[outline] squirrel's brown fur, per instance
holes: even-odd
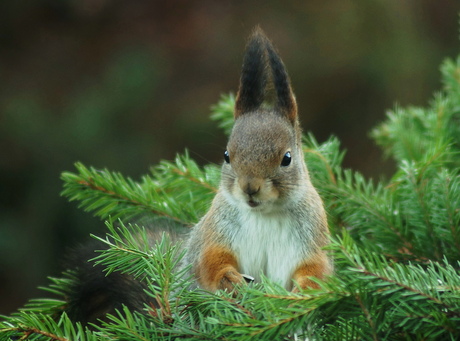
[[[259,279],[263,275],[289,289],[294,288],[292,279],[302,288],[317,286],[309,277],[322,278],[332,272],[332,265],[323,248],[328,242],[328,230],[326,216],[321,199],[310,181],[308,171],[303,158],[300,126],[297,115],[297,106],[287,73],[282,62],[270,41],[260,29],[256,27],[247,45],[234,113],[235,123],[227,146],[226,161],[223,166],[221,185],[209,211],[201,221],[194,227],[188,242],[185,264],[192,264],[192,270],[199,286],[212,291],[219,289],[233,290],[234,285],[244,283],[242,272]]]

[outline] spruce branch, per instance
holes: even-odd
[[[127,218],[131,218],[143,212],[152,212],[156,214],[165,216],[172,219],[181,221],[170,216],[167,213],[155,206],[152,200],[155,195],[152,193],[147,194],[139,184],[128,178],[123,177],[120,173],[110,172],[107,170],[98,170],[92,167],[88,168],[80,163],[75,163],[78,174],[68,172],[64,172],[61,177],[64,182],[64,188],[62,195],[67,196],[69,201],[80,200],[80,207],[82,207],[87,211],[95,211],[95,215],[99,216],[104,219],[110,216],[117,218],[121,216]]]
[[[325,188],[325,186],[333,186],[337,184],[337,170],[339,169],[345,155],[344,151],[340,149],[340,141],[335,137],[331,137],[321,145],[312,134],[303,136],[304,149],[303,147],[306,162],[314,183],[320,190]]]
[[[372,315],[369,311],[361,298],[360,294],[355,294],[355,298],[364,314],[365,319],[370,327],[371,335],[373,341],[378,341],[379,339],[375,322]]]
[[[21,330],[15,330],[18,331],[22,331],[24,335],[18,340],[26,340],[28,339],[34,334],[45,336],[51,340],[62,341],[70,341],[70,340],[66,338],[60,337],[49,332],[43,331],[38,329],[38,328],[31,327],[29,328],[25,328]]]
[[[108,321],[103,322],[101,326],[96,326],[96,328],[100,330],[98,334],[104,334],[105,337],[110,340],[117,340],[136,341],[141,340],[145,341],[152,340],[158,340],[162,339],[162,335],[160,331],[157,330],[149,317],[136,312],[132,312],[125,307],[122,312],[117,312],[117,315],[108,315]]]
[[[21,340],[43,340],[70,341],[74,340],[89,341],[104,340],[105,338],[89,330],[78,323],[74,324],[64,312],[57,321],[53,316],[40,313],[36,313],[31,311],[23,311],[11,317],[7,317],[7,322],[0,322],[0,335],[1,339],[10,340],[16,339]]]
[[[441,331],[450,334],[460,332],[459,326],[452,328],[453,321],[460,321],[460,279],[458,271],[446,263],[441,264],[433,262],[428,264],[426,268],[411,264],[405,265],[387,260],[380,254],[361,249],[353,241],[350,235],[344,231],[343,237],[332,245],[337,251],[337,261],[343,270],[340,275],[353,289],[357,301],[362,308],[364,315],[368,321],[373,314],[368,311],[368,307],[362,303],[363,297],[372,297],[376,302],[372,304],[374,310],[379,304],[384,306],[388,317],[386,321],[393,330],[405,333],[412,332],[414,326],[428,333]],[[439,320],[435,326],[432,322],[435,318]]]
[[[147,274],[151,274],[153,278],[159,279],[163,278],[168,281],[172,275],[172,269],[177,267],[184,253],[179,244],[171,245],[167,235],[163,234],[159,235],[136,225],[130,224],[126,225],[119,219],[117,227],[111,219],[105,223],[108,230],[106,238],[92,236],[105,244],[110,248],[104,250],[100,250],[100,255],[93,259],[96,265],[100,264],[106,266],[107,273],[114,271],[119,271],[123,273],[128,273],[136,277],[143,276]],[[176,284],[171,283],[167,286],[163,285],[164,288],[173,291]],[[168,289],[173,284],[173,289]]]
[[[227,94],[223,94],[217,104],[211,107],[211,119],[218,122],[218,126],[222,129],[227,136],[229,136],[231,132],[233,125],[234,120],[233,119],[233,115],[235,103],[235,96],[232,92]]]
[[[63,172],[64,189],[62,195],[68,197],[70,201],[78,200],[83,208],[87,211],[94,211],[95,215],[105,219],[109,217],[129,219],[149,214],[164,217],[183,225],[188,225],[197,222],[208,206],[216,189],[219,179],[219,173],[217,167],[210,165],[202,169],[187,154],[177,157],[174,163],[165,161],[156,167],[152,168],[151,175],[145,175],[139,183],[129,178],[126,178],[119,173],[87,167],[80,163],[76,163],[77,173]]]
[[[455,61],[447,59],[441,66],[442,80],[444,87],[443,91],[435,95],[427,108],[419,108],[413,107],[405,108],[397,107],[387,113],[387,120],[375,128],[370,134],[383,149],[387,155],[391,156],[399,163],[404,160],[420,161],[433,149],[442,156],[446,166],[453,167],[460,166],[458,155],[460,144],[460,110],[458,74],[460,67],[460,56]]]

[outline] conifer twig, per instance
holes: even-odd
[[[92,179],[88,179],[91,181],[82,180],[78,181],[78,184],[91,189],[108,195],[114,198],[122,201],[129,202],[131,205],[141,207],[145,210],[149,211],[155,215],[162,216],[175,221],[185,226],[189,224],[189,223],[182,220],[174,216],[172,216],[162,211],[156,210],[149,206],[147,206],[143,203],[123,196],[118,193],[109,190],[103,187],[96,185]]]
[[[24,334],[19,340],[26,340],[33,334],[35,334],[42,335],[51,339],[51,340],[62,341],[73,341],[67,338],[61,337],[60,337],[52,333],[45,331],[37,329],[39,328],[31,327],[25,327],[23,328],[19,328],[11,329],[21,332],[25,333]]]

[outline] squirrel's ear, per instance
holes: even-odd
[[[293,123],[297,118],[297,108],[296,101],[291,88],[289,78],[287,72],[281,59],[270,41],[266,36],[260,27],[256,27],[249,39],[244,56],[239,88],[235,105],[235,119],[245,113],[253,111],[261,107],[264,102],[272,100],[275,110],[286,117]]]
[[[267,81],[267,76],[265,68],[265,42],[266,38],[263,32],[258,28],[256,28],[250,37],[246,47],[240,79],[240,83],[235,105],[235,118],[247,112],[253,111],[260,107],[264,100],[264,94]]]
[[[275,105],[275,109],[281,112],[292,122],[296,121],[297,117],[297,106],[294,94],[292,90],[289,77],[285,67],[280,57],[273,46],[267,38],[267,46],[266,44],[269,65],[272,75],[272,80],[276,98]]]

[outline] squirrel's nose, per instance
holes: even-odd
[[[254,195],[258,193],[260,189],[260,186],[252,186],[249,183],[243,191],[250,196]]]
[[[253,178],[247,178],[243,179],[240,179],[239,184],[243,192],[250,196],[252,196],[256,194],[260,191],[262,184],[263,181],[261,179]]]

